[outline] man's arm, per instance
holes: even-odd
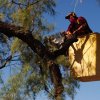
[[[86,34],[84,33],[88,34],[86,33],[91,33],[92,31],[89,26],[85,18],[81,16],[77,18],[79,19],[77,21],[79,25],[79,28],[74,31],[73,34]]]
[[[76,34],[80,31],[85,28],[87,24],[85,23],[83,24],[77,29],[72,33],[75,34]]]

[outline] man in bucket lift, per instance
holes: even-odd
[[[67,19],[70,21],[70,24],[67,30],[68,31],[66,31],[61,34],[64,34],[65,38],[66,39],[70,39],[74,37],[75,35],[75,37],[87,34],[92,33],[92,31],[89,26],[85,18],[83,17],[77,17],[77,15],[73,12],[70,13],[64,18]]]
[[[92,31],[89,26],[85,18],[83,17],[77,17],[77,15],[73,12],[70,13],[64,18],[67,19],[70,21],[70,24],[67,30],[67,31],[62,32],[61,35],[62,35],[66,38],[64,38],[64,42],[70,43],[69,42],[72,38],[76,43],[78,41],[77,36],[88,35],[86,34],[92,33]],[[68,55],[68,51],[66,51],[66,55]],[[63,43],[62,44],[63,46]]]
[[[65,40],[63,42],[58,40],[58,39],[55,38],[51,41],[50,42],[55,45],[59,48],[63,48],[62,47],[66,42],[69,43],[70,39],[73,39],[76,43],[78,41],[77,36],[80,36],[85,35],[91,33],[92,33],[92,31],[88,25],[88,24],[85,18],[83,17],[77,17],[77,15],[73,12],[72,12],[68,14],[65,18],[69,20],[70,22],[70,24],[67,30],[67,31],[62,32],[61,35],[65,36],[63,37],[65,38],[60,40]]]

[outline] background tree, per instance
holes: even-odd
[[[56,2],[53,0],[1,0],[0,2],[0,55],[1,73],[0,79],[1,85],[0,97],[4,100],[26,100],[30,98],[35,100],[36,95],[41,91],[45,91],[51,99],[54,99],[59,100],[64,99],[64,98],[66,94],[72,98],[73,100],[75,93],[76,93],[75,88],[79,88],[79,85],[77,81],[73,79],[67,66],[69,66],[69,62],[66,60],[66,56],[65,55],[68,48],[75,40],[73,39],[68,41],[68,43],[64,43],[63,47],[59,48],[53,45],[51,41],[56,37],[60,35],[58,34],[48,37],[47,34],[51,32],[54,28],[52,24],[48,23],[45,19],[46,14],[50,14],[51,16],[55,15],[55,12],[54,7],[56,6]]]

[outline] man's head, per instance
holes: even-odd
[[[77,18],[77,15],[73,12],[69,13],[65,18],[66,19],[70,19],[71,17],[76,18]]]

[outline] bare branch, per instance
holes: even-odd
[[[62,48],[53,52],[51,52],[38,40],[33,37],[31,31],[27,30],[25,31],[23,27],[21,27],[9,24],[5,22],[1,22],[0,20],[0,32],[4,34],[9,37],[16,37],[27,43],[30,48],[41,57],[44,58],[44,57],[52,60],[53,59],[54,60],[55,59],[60,55],[64,55],[68,49],[70,45],[74,42],[75,42],[75,39],[74,38],[69,40],[66,42],[64,44]]]
[[[13,3],[20,6],[27,6],[27,4],[23,4],[19,2],[14,2],[16,1],[12,0],[12,4]],[[42,0],[37,0],[33,2],[28,5],[33,5],[38,3]]]
[[[5,66],[6,68],[6,64],[12,59],[12,55],[10,55],[10,57],[9,55],[5,61],[1,67],[0,65],[0,69],[4,68]]]
[[[14,2],[16,1],[12,0],[12,4],[13,3],[20,6],[20,5],[24,6],[28,6],[19,2]]]

